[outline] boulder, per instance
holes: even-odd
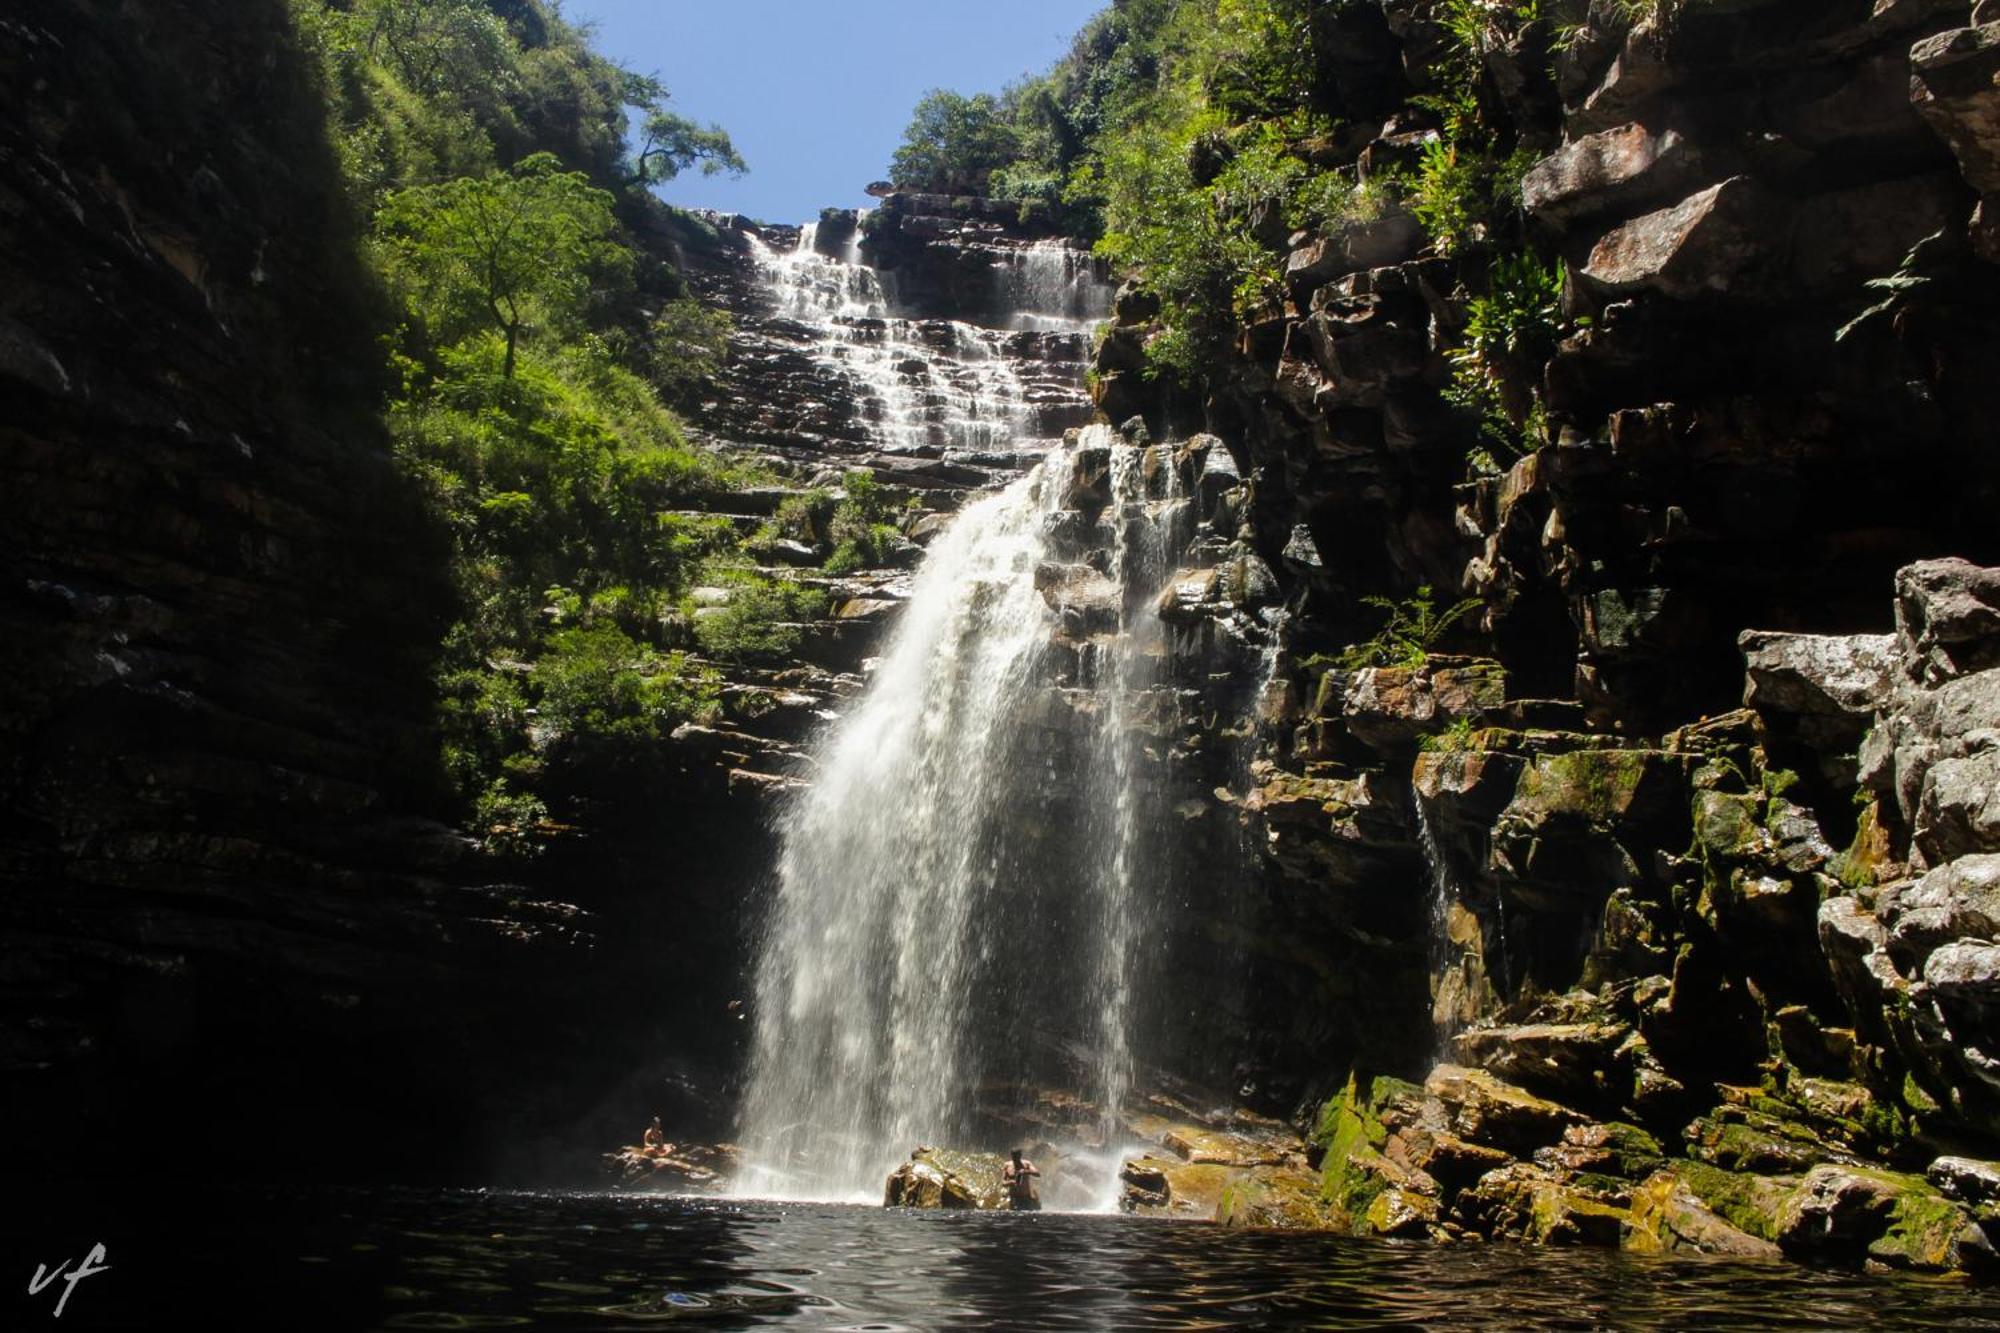
[[[1452,1041],[1453,1058],[1464,1065],[1479,1067],[1519,1085],[1577,1104],[1615,1103],[1629,1087],[1629,1069],[1621,1074],[1620,1047],[1631,1034],[1629,1026],[1610,1023],[1549,1024],[1545,1023],[1475,1029],[1457,1034]]]
[[[2000,665],[2000,568],[1982,568],[1960,558],[1921,561],[1899,569],[1896,580],[1896,616],[1898,651],[1912,680],[1935,687],[1953,678]]]
[[[1520,1152],[1559,1142],[1565,1129],[1585,1121],[1586,1117],[1569,1108],[1536,1096],[1483,1071],[1448,1064],[1436,1066],[1427,1079],[1423,1091],[1445,1104],[1453,1133],[1473,1143]]]
[[[1455,722],[1476,720],[1486,709],[1500,705],[1506,694],[1506,674],[1497,662],[1481,659],[1432,658],[1415,667],[1372,667],[1355,672],[1347,679],[1341,714],[1349,731],[1363,743],[1385,754],[1405,753],[1416,746],[1421,736],[1441,732]]]
[[[1918,112],[1952,149],[1967,183],[1984,196],[2000,190],[2000,22],[1942,33],[1915,44],[1910,53],[1912,101]]]
[[[1924,777],[1912,839],[1929,864],[2000,848],[2000,733],[1995,733],[1990,747],[1974,754],[1942,759],[1930,766]]]
[[[1252,1136],[1244,1134],[1179,1124],[1161,1134],[1159,1143],[1185,1162],[1247,1168],[1293,1164],[1303,1161],[1298,1141],[1288,1136]]]
[[[1556,1174],[1538,1166],[1517,1163],[1488,1173],[1455,1200],[1452,1215],[1467,1227],[1489,1236],[1522,1239],[1544,1244],[1618,1245],[1629,1221],[1629,1212],[1583,1189],[1563,1182]]]
[[[962,1152],[924,1147],[914,1150],[909,1160],[892,1171],[885,1185],[884,1206],[932,1209],[991,1210],[1005,1207],[1006,1193],[1000,1178],[1007,1159],[999,1154]]]
[[[1192,1163],[1173,1157],[1147,1155],[1125,1161],[1120,1173],[1122,1189],[1118,1205],[1123,1212],[1197,1220],[1215,1220],[1226,1189],[1244,1173],[1241,1168],[1211,1163]]]
[[[1781,1251],[1773,1242],[1742,1229],[1714,1210],[1691,1188],[1681,1172],[1663,1169],[1647,1179],[1633,1193],[1629,1222],[1622,1237],[1622,1247],[1640,1253],[1689,1252],[1747,1258],[1775,1258]]]
[[[1695,181],[1701,168],[1699,150],[1677,130],[1632,123],[1584,136],[1566,144],[1535,164],[1522,179],[1522,202],[1527,211],[1548,221],[1562,223],[1594,214],[1615,212],[1646,199],[1671,196]]]
[[[1828,1164],[1814,1168],[1779,1208],[1775,1222],[1777,1243],[1790,1255],[1851,1261],[1866,1260],[1890,1266],[1942,1272],[1983,1262],[1981,1239],[1968,1216],[1922,1178],[1869,1168]]]
[[[1926,1170],[1926,1179],[1947,1197],[1983,1209],[1991,1209],[2000,1203],[2000,1163],[1957,1156],[1942,1156],[1933,1161]]]
[[[1970,855],[1935,868],[1918,879],[1889,887],[1878,897],[1877,916],[1888,928],[1889,940],[1898,955],[1921,961],[1941,946],[1967,935],[2000,940],[2000,854]]]
[[[1707,188],[1671,207],[1631,220],[1611,230],[1597,242],[1581,273],[1598,290],[1607,295],[1627,295],[1648,290],[1677,300],[1727,292],[1764,277],[1785,232],[1783,204],[1753,179],[1738,176]]]
[[[1887,635],[1830,636],[1746,631],[1737,640],[1746,662],[1745,705],[1760,712],[1865,719],[1887,698],[1894,671],[1894,637]]]
[[[1216,1223],[1231,1229],[1325,1229],[1331,1220],[1320,1195],[1320,1175],[1301,1166],[1261,1166],[1231,1181],[1224,1189],[1215,1216]]]

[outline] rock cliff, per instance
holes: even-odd
[[[1478,425],[1445,401],[1472,304],[1509,280],[1496,237],[1441,253],[1399,214],[1284,241],[1285,300],[1247,322],[1202,411],[1241,486],[1237,545],[1191,554],[1188,586],[1230,587],[1228,559],[1256,560],[1289,613],[1248,794],[1233,799],[1265,866],[1253,925],[1237,933],[1261,999],[1242,1035],[1266,1091],[1309,1093],[1331,1072],[1356,1071],[1319,1124],[1333,1225],[1383,1234],[1493,1234],[1670,1248],[1784,1250],[1930,1267],[1980,1267],[1990,1249],[1982,1194],[1940,1164],[1931,1183],[1854,1166],[1868,1160],[1915,1172],[1966,1145],[1992,1155],[1988,929],[1980,912],[1990,835],[1988,656],[1994,427],[1981,400],[2000,342],[1979,306],[1993,290],[1985,171],[1994,95],[1977,71],[1993,38],[1963,3],[1597,5],[1560,51],[1524,38],[1486,51],[1475,95],[1537,154],[1521,185],[1527,243],[1560,266],[1561,335],[1509,370],[1547,413],[1524,452],[1479,465]],[[1374,48],[1345,157],[1363,181],[1438,137],[1421,98],[1440,76],[1441,12],[1387,0],[1345,11]],[[1135,292],[1098,349],[1098,401],[1113,417],[1173,415],[1138,373],[1158,308]]]

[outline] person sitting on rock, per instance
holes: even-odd
[[[643,1135],[643,1149],[647,1155],[663,1155],[671,1151],[671,1145],[667,1144],[659,1117],[655,1115]]]
[[[1011,1160],[1003,1167],[1002,1182],[1008,1192],[1008,1208],[1019,1211],[1038,1211],[1041,1207],[1036,1180],[1041,1174],[1034,1164],[1024,1158],[1022,1150],[1017,1148],[1011,1151]]]

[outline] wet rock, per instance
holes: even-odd
[[[1485,1071],[1441,1064],[1429,1074],[1423,1090],[1446,1105],[1452,1130],[1467,1141],[1519,1152],[1559,1142],[1565,1129],[1587,1119],[1570,1108],[1536,1096],[1499,1079]]]
[[[1629,1223],[1622,1237],[1622,1247],[1639,1253],[1688,1252],[1750,1258],[1775,1258],[1781,1252],[1775,1243],[1741,1228],[1711,1208],[1689,1185],[1681,1172],[1665,1169],[1648,1178],[1633,1194]]]
[[[1227,1188],[1244,1173],[1241,1168],[1213,1163],[1191,1163],[1176,1157],[1148,1156],[1128,1160],[1121,1168],[1122,1191],[1118,1205],[1123,1212],[1210,1221],[1216,1217]]]
[[[2000,1220],[2000,1173],[2000,1162],[1989,1161],[1955,1156],[1944,1156],[1934,1160],[1926,1170],[1926,1179],[1947,1197],[1983,1210],[1983,1220]]]
[[[1627,1210],[1593,1196],[1590,1192],[1564,1183],[1557,1175],[1537,1166],[1519,1163],[1488,1173],[1454,1202],[1453,1216],[1468,1228],[1489,1236],[1515,1238],[1545,1244],[1618,1245],[1630,1215]]]
[[[1000,1177],[1007,1161],[1003,1155],[968,1153],[924,1147],[918,1149],[886,1179],[884,1206],[932,1209],[999,1209],[1006,1205],[1006,1193]]]
[[[1453,1057],[1462,1064],[1480,1067],[1511,1082],[1576,1105],[1615,1105],[1629,1086],[1629,1072],[1622,1072],[1618,1051],[1632,1031],[1624,1025],[1604,1023],[1536,1024],[1476,1029],[1457,1034],[1452,1040]]]
[[[1183,1161],[1193,1164],[1223,1165],[1246,1168],[1284,1165],[1301,1161],[1299,1142],[1289,1136],[1253,1137],[1240,1133],[1182,1125],[1168,1129],[1160,1135],[1159,1142]]]
[[[1252,1170],[1229,1183],[1224,1189],[1215,1217],[1216,1223],[1231,1229],[1326,1229],[1330,1219],[1320,1196],[1320,1175],[1302,1167],[1263,1166]]]
[[[1365,1229],[1371,1234],[1391,1238],[1424,1238],[1430,1236],[1440,1217],[1440,1206],[1436,1198],[1399,1187],[1385,1190],[1372,1201],[1364,1218]]]
[[[1961,1267],[1961,1237],[1971,1220],[1920,1177],[1860,1167],[1826,1165],[1815,1168],[1778,1210],[1775,1223],[1777,1243],[1789,1254],[1856,1261],[1865,1259],[1897,1267],[1939,1271]]]

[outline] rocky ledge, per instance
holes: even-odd
[[[1994,1021],[2000,978],[2000,570],[1934,559],[1897,574],[1894,632],[1878,635],[1744,634],[1745,707],[1656,737],[1611,737],[1582,730],[1573,705],[1513,699],[1498,662],[1430,657],[1419,666],[1327,671],[1297,718],[1289,760],[1265,762],[1248,817],[1262,822],[1271,856],[1321,886],[1316,912],[1361,926],[1369,868],[1408,853],[1427,869],[1433,907],[1402,920],[1404,965],[1377,961],[1370,976],[1385,986],[1406,967],[1427,971],[1441,1063],[1409,1080],[1382,1074],[1394,1061],[1359,1058],[1311,1132],[1319,1181],[1257,1222],[1439,1239],[1475,1236],[1991,1272],[2000,1231],[2000,1095]]]

